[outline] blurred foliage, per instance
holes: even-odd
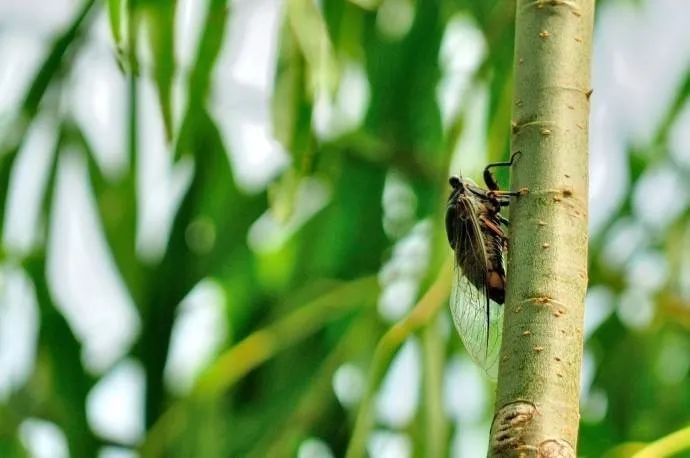
[[[442,214],[450,163],[473,116],[485,116],[486,156],[477,152],[476,163],[508,157],[511,102],[514,2],[457,0],[287,1],[281,11],[272,102],[273,133],[290,157],[289,164],[258,192],[242,187],[218,114],[209,103],[217,94],[218,75],[214,73],[237,2],[208,0],[192,65],[184,75],[177,60],[174,24],[180,11],[177,2],[146,0],[85,1],[63,33],[55,38],[2,139],[0,154],[0,223],[6,231],[10,184],[29,130],[41,117],[55,120],[59,134],[40,201],[40,221],[46,234],[53,233],[55,191],[59,167],[69,153],[83,156],[100,224],[114,266],[142,320],[137,339],[125,356],[139,361],[145,373],[145,436],[140,443],[121,443],[95,433],[87,415],[88,395],[109,370],[97,374],[84,366],[84,347],[58,302],[48,267],[48,248],[42,240],[27,253],[2,245],[0,257],[6,267],[20,270],[31,282],[40,317],[35,360],[30,376],[0,403],[0,456],[27,456],[25,443],[18,439],[21,425],[28,417],[52,421],[65,435],[71,457],[94,457],[108,444],[139,451],[145,456],[294,456],[305,439],[316,436],[342,457],[352,436],[362,444],[375,421],[373,399],[399,346],[415,333],[423,345],[421,405],[412,421],[401,431],[410,437],[415,456],[438,456],[448,453],[451,433],[459,429],[444,412],[443,387],[445,364],[460,348],[459,339],[439,337],[436,326],[448,289]],[[665,435],[676,444],[687,444],[690,398],[687,364],[690,305],[680,286],[687,268],[689,210],[683,211],[660,232],[643,229],[649,240],[642,248],[662,252],[669,268],[662,288],[653,295],[655,315],[649,326],[635,330],[613,313],[608,315],[586,343],[595,361],[593,380],[587,381],[579,448],[581,456],[629,456]],[[128,92],[124,171],[115,178],[105,171],[94,143],[59,97],[100,14],[107,15],[112,39],[112,60],[117,61]],[[142,255],[137,245],[141,222],[142,133],[141,80],[150,80],[155,86],[165,143],[173,166],[192,170],[165,236],[163,253],[154,261]],[[224,293],[228,338],[187,394],[174,394],[166,388],[165,372],[181,301],[205,280],[213,280]],[[458,110],[443,118],[438,91],[450,71],[441,64],[444,35],[456,19],[470,21],[483,39],[484,54],[469,79]],[[430,239],[429,261],[408,260],[419,284],[413,312],[395,326],[375,311],[390,273],[386,268],[407,236]],[[632,283],[625,270],[632,260],[611,267],[606,252],[621,222],[637,220],[631,191],[591,243],[590,286],[605,288],[610,308],[625,300]],[[361,123],[328,136],[317,131],[319,103],[337,101],[352,65],[364,71],[369,92]],[[690,89],[690,70],[650,144],[631,147],[627,166],[633,190],[651,168],[668,160],[669,131],[686,105]],[[360,408],[341,402],[333,391],[334,373],[347,362],[369,374]],[[249,234],[265,220],[284,238],[271,249],[257,249]],[[469,93],[488,92],[488,109],[479,115],[466,107]],[[324,207],[303,218],[304,194],[326,195]],[[686,364],[674,377],[659,376],[665,365]],[[402,183],[389,203],[386,197],[394,179]],[[176,77],[184,80],[182,95],[173,90]]]

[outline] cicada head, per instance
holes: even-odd
[[[460,176],[450,176],[449,183],[452,189],[449,196],[446,209],[446,231],[451,248],[455,250],[458,246],[458,241],[465,236],[471,221],[474,217],[475,209],[475,198],[467,187],[467,183],[472,180],[465,179]]]
[[[464,192],[464,186],[462,178],[458,176],[451,176],[449,179],[449,183],[453,190],[457,190],[461,192]]]

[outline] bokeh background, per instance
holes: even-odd
[[[515,2],[492,0],[201,0],[153,1],[0,0],[0,264],[0,456],[124,458],[166,452],[177,457],[281,456],[342,457],[371,376],[373,351],[386,329],[406,316],[442,270],[449,253],[441,227],[447,175],[460,172],[476,179],[486,162],[508,158]],[[621,443],[653,441],[690,422],[690,207],[690,11],[685,0],[598,0],[593,55],[590,137],[590,268],[579,455],[596,458]],[[408,336],[385,370],[372,398],[374,422],[365,442],[371,457],[421,456],[438,449],[460,458],[486,455],[494,387],[467,358],[444,307],[420,329]],[[429,421],[438,426],[446,445],[430,444]]]

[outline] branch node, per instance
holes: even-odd
[[[579,7],[576,2],[565,0],[536,0],[528,4],[524,5],[524,9],[534,7],[538,9],[542,9],[547,6],[557,7],[560,6],[565,6],[571,9],[571,13],[578,17],[582,16],[581,15]]]
[[[507,404],[497,411],[492,424],[491,433],[490,448],[494,455],[500,451],[515,451],[522,450],[526,447],[525,440],[523,436],[525,429],[529,426],[537,411],[536,407],[531,402],[523,401],[519,401],[513,403]]]
[[[567,305],[555,299],[545,296],[535,296],[520,302],[525,303],[531,304],[537,306],[542,305],[554,308],[554,312],[553,312],[555,316],[561,316],[566,314],[568,309]]]
[[[553,132],[553,128],[557,126],[554,121],[542,120],[535,120],[531,121],[523,122],[517,121],[513,121],[515,125],[518,130],[525,128],[534,126],[539,128],[540,133],[544,134],[546,130],[548,135]],[[522,106],[522,102],[518,100],[516,103],[517,106]]]
[[[536,305],[540,305],[538,304],[544,305],[548,304],[552,302],[552,298],[545,296],[541,296],[539,297],[535,297],[527,299],[525,302],[530,302]]]
[[[550,439],[540,443],[538,450],[538,456],[544,458],[575,458],[575,453],[571,444],[562,439]]]

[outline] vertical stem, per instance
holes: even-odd
[[[522,151],[513,169],[513,189],[527,188],[529,193],[516,199],[511,210],[512,227],[511,232],[507,298],[495,413],[489,449],[490,456],[575,456],[579,421],[579,386],[583,341],[584,298],[587,285],[588,120],[589,112],[591,46],[595,0],[518,0],[516,13],[515,88],[513,111],[513,151]]]
[[[434,457],[440,457],[447,456],[448,433],[449,429],[443,399],[443,378],[446,358],[445,343],[442,336],[439,332],[438,317],[426,325],[422,333],[424,372],[423,382],[424,410],[423,414],[425,439],[424,444],[425,456]]]

